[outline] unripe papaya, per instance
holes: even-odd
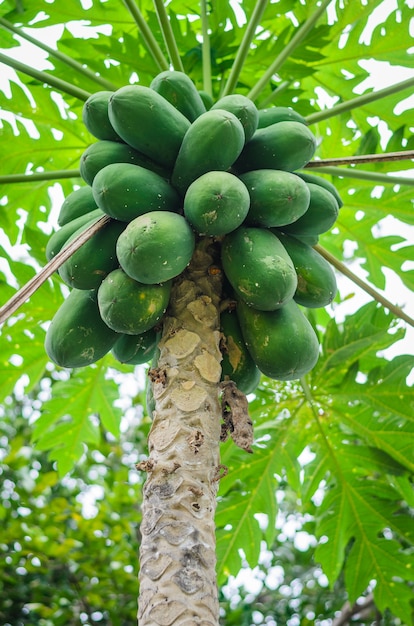
[[[249,193],[243,182],[237,177],[228,172],[218,171],[210,171],[197,178],[188,188],[184,198],[184,214],[186,218],[196,231],[200,234],[211,236],[219,236],[231,232],[241,225],[248,212],[250,203]]]
[[[245,96],[238,94],[232,94],[220,98],[216,103],[212,105],[211,109],[222,109],[231,112],[238,118],[242,125],[245,133],[245,142],[249,141],[258,127],[258,122],[259,114],[254,102]]]
[[[237,172],[244,172],[259,169],[271,169],[284,170],[292,172],[305,166],[313,157],[316,147],[316,139],[308,127],[297,121],[282,121],[257,130],[250,141],[246,144],[240,156],[234,166]]]
[[[162,96],[185,116],[191,123],[203,113],[206,112],[206,108],[200,95],[194,83],[184,72],[168,70],[162,72],[155,77],[150,84],[150,88],[153,89]]]
[[[121,334],[113,346],[111,351],[114,357],[121,363],[134,365],[147,363],[153,359],[160,335],[153,327],[143,333],[136,335]]]
[[[92,189],[88,186],[83,186],[73,191],[66,197],[61,206],[58,218],[58,223],[61,227],[80,216],[90,213],[98,208],[93,196]]]
[[[250,208],[245,222],[250,225],[270,227],[281,226],[295,221],[307,211],[310,200],[310,192],[306,183],[293,173],[280,170],[263,169],[247,172],[239,177],[246,186],[250,196]]]
[[[104,278],[114,269],[119,265],[116,253],[116,243],[119,236],[126,226],[126,224],[122,222],[111,220],[99,230],[69,257],[58,270],[61,279],[69,286],[78,289],[82,289],[89,290],[98,288]],[[82,227],[67,240],[64,247],[77,237],[85,229]]]
[[[306,125],[307,123],[305,118],[293,109],[289,107],[277,106],[258,110],[258,128],[264,128],[276,123],[283,121],[295,121]]]
[[[50,261],[62,248],[70,237],[81,228],[84,230],[89,226],[105,215],[101,209],[98,208],[88,213],[75,218],[63,226],[52,234],[48,241],[45,252],[47,260]]]
[[[185,134],[190,126],[189,120],[162,96],[151,88],[139,85],[127,85],[117,90],[109,100],[109,118],[113,127],[125,142],[157,163],[168,169],[172,169]]]
[[[59,366],[69,368],[83,367],[94,363],[110,351],[119,335],[108,327],[101,318],[98,307],[95,290],[90,291],[73,289],[65,300],[54,316],[46,334],[45,343],[46,352],[51,360]]]
[[[257,228],[242,227],[225,236],[222,243],[221,255],[222,265],[226,276],[238,297],[250,306],[262,310],[274,310],[281,307],[293,297],[297,287],[297,278],[294,266],[285,249],[276,236],[268,230]]]
[[[199,90],[199,94],[204,104],[206,110],[210,110],[213,105],[214,101],[212,96],[210,94],[203,90]]]
[[[308,237],[322,234],[330,229],[335,222],[338,216],[339,207],[335,196],[322,186],[311,183],[307,183],[310,191],[310,202],[307,211],[295,222],[282,227],[283,232],[287,232],[289,234]]]
[[[183,216],[166,211],[153,211],[140,216],[130,222],[118,239],[117,246],[117,255],[121,266],[129,276],[140,282],[147,284],[162,283],[180,274],[190,262],[195,246],[195,236],[189,224]]]
[[[171,286],[169,281],[162,284],[142,284],[128,276],[122,269],[118,268],[111,272],[103,281],[98,290],[98,304],[101,316],[105,323],[115,332],[131,335],[138,335],[152,328],[161,318],[165,312],[169,301]]]
[[[335,275],[331,266],[319,253],[310,246],[300,241],[294,237],[272,230],[276,234],[288,253],[293,262],[298,278],[298,285],[294,297],[295,301],[301,305],[310,308],[324,307],[331,303],[336,294],[337,288]]]
[[[113,163],[100,170],[95,177],[92,185],[93,195],[98,206],[107,214],[115,219],[127,222],[149,211],[162,210],[177,211],[181,205],[181,199],[173,187],[163,178],[154,172],[137,165],[125,163]]]
[[[260,372],[253,360],[245,344],[241,331],[236,312],[227,311],[223,311],[220,316],[221,331],[223,336],[222,361],[222,380],[231,380],[236,383],[239,390],[246,394],[251,393],[255,390],[259,383],[260,379]]]
[[[260,311],[246,305],[243,301],[239,301],[237,307],[237,313],[245,343],[255,363],[262,373],[271,378],[284,381],[292,380],[300,378],[311,370],[316,364],[319,354],[319,344],[314,329],[302,311],[294,300],[290,300],[282,307],[274,311]]]
[[[215,109],[206,112],[197,118],[192,124],[185,135],[173,170],[171,181],[178,191],[184,195],[190,184],[197,178],[211,170],[224,171],[230,168],[240,154],[245,141],[244,129],[241,123],[233,113],[219,109]]]
[[[99,141],[88,147],[81,156],[80,165],[80,172],[81,176],[86,183],[91,186],[96,175],[102,168],[110,164],[117,163],[130,163],[141,166],[157,173],[161,176],[168,177],[168,172],[150,159],[127,144],[110,141]]]
[[[108,107],[109,99],[113,93],[112,91],[100,91],[92,94],[85,102],[82,111],[82,119],[88,131],[95,137],[100,140],[122,141],[111,125],[108,114]]]
[[[323,187],[332,193],[335,197],[338,203],[338,207],[340,208],[343,206],[343,202],[339,193],[335,186],[331,182],[325,178],[321,176],[313,174],[306,172],[296,172],[296,174],[302,178],[305,182],[319,185]]]

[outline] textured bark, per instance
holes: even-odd
[[[189,268],[173,287],[170,307],[164,325],[157,366],[150,371],[155,407],[149,441],[149,459],[139,466],[148,472],[144,490],[141,531],[142,537],[140,552],[140,592],[138,616],[139,626],[218,626],[218,605],[216,579],[215,532],[214,519],[218,481],[220,476],[219,447],[222,413],[219,399],[221,370],[220,335],[219,330],[220,274],[215,272],[211,253],[199,247]]]

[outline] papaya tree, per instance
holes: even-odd
[[[413,152],[409,2],[274,2],[245,0],[240,3],[114,0],[64,3],[4,0],[0,5],[2,83],[2,249],[2,400],[22,388],[27,395],[47,379],[51,391],[32,417],[32,444],[47,451],[61,477],[71,471],[88,449],[107,435],[117,440],[122,424],[122,386],[126,376],[146,374],[145,420],[151,420],[147,455],[137,458],[135,470],[142,474],[138,624],[219,624],[219,587],[243,565],[257,565],[262,548],[276,544],[278,505],[288,493],[319,541],[313,556],[332,586],[342,576],[351,605],[363,596],[368,610],[391,613],[404,624],[412,621],[413,436],[412,349],[403,336],[414,321],[405,303],[412,287],[412,166]],[[389,84],[370,83],[373,71],[379,68],[390,77]]]

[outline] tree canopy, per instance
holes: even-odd
[[[173,0],[168,4],[143,0],[78,1],[4,0],[0,4],[0,129],[3,149],[0,156],[0,289],[2,306],[45,265],[45,250],[63,198],[80,185],[79,160],[94,139],[82,122],[82,105],[90,93],[138,82],[146,86],[162,70],[171,66],[186,71],[200,90],[208,91],[215,100],[228,91],[248,95],[260,108],[289,105],[305,117],[319,144],[311,170],[334,182],[344,202],[334,228],[320,237],[319,245],[338,273],[339,293],[330,307],[308,311],[322,346],[316,367],[303,380],[283,383],[263,377],[249,408],[255,431],[254,454],[247,456],[230,441],[221,446],[221,463],[229,469],[220,482],[217,516],[217,577],[222,590],[223,624],[277,623],[328,624],[348,597],[350,604],[373,593],[376,608],[396,624],[412,624],[414,418],[412,326],[414,314],[409,299],[413,286],[413,187],[412,2],[354,1],[200,2]],[[135,613],[134,582],[138,533],[141,477],[133,466],[145,457],[145,441],[150,422],[145,407],[145,371],[118,363],[111,354],[85,369],[68,370],[51,365],[44,349],[45,329],[68,292],[54,274],[1,326],[0,374],[3,531],[0,546],[7,562],[0,579],[4,623],[52,624],[83,623],[133,623]],[[245,593],[232,603],[226,595],[226,583],[247,567],[254,568],[261,583],[255,617]],[[302,592],[282,592],[283,583],[268,583],[264,573],[281,566],[288,581],[296,581]],[[283,521],[294,518],[297,532],[308,533],[303,551],[283,531]],[[80,504],[95,486],[100,487],[90,518]],[[343,163],[317,165],[320,159],[346,159]],[[331,589],[320,588],[321,575],[322,571]],[[375,71],[382,75],[383,84],[371,81]],[[58,598],[50,588],[66,589]],[[27,610],[37,617],[27,622]],[[167,11],[169,27],[162,23]]]

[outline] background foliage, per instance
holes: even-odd
[[[409,376],[413,366],[412,341],[403,341],[407,325],[374,302],[368,302],[349,282],[340,280],[340,293],[329,310],[311,312],[322,343],[321,359],[304,384],[272,382],[264,378],[251,404],[256,439],[254,455],[247,457],[230,442],[222,447],[222,461],[230,470],[221,483],[217,519],[218,571],[224,624],[330,624],[348,597],[350,604],[374,592],[375,606],[367,601],[361,623],[371,623],[381,612],[383,624],[412,624],[413,537],[414,399]],[[145,438],[150,423],[143,410],[144,372],[116,364],[110,354],[92,367],[70,372],[51,366],[43,350],[44,331],[66,292],[53,277],[2,327],[0,340],[1,466],[2,531],[0,545],[5,564],[0,574],[0,618],[4,624],[126,624],[135,622],[137,552],[141,477],[133,467],[145,454]],[[31,181],[30,173],[77,170],[81,154],[94,139],[81,124],[82,101],[2,64],[0,87],[1,174],[28,174],[26,183],[0,179],[1,305],[45,263],[44,251],[63,197],[82,182],[78,177]],[[412,75],[412,1],[335,1],[257,95],[258,106],[289,105],[306,117],[372,89],[371,71],[377,71],[392,84]],[[117,88],[129,82],[149,83],[159,70],[127,6],[118,0],[47,2],[43,0],[4,1],[0,3],[0,47],[7,56],[17,58],[90,93],[104,88],[98,81],[9,31],[9,23],[79,62]],[[367,179],[332,178],[345,201],[336,226],[320,240],[324,247],[410,313],[408,297],[413,287],[413,220],[412,181],[393,183],[392,174],[410,175],[411,160],[357,166],[367,172]],[[413,149],[413,99],[406,90],[311,124],[319,142],[317,159]],[[269,2],[236,85],[239,93],[248,94],[316,8],[316,2]],[[257,1],[233,3],[211,0],[209,5],[212,87],[216,99],[225,83]],[[200,13],[197,3],[172,0],[167,9],[184,67],[201,90],[203,84]],[[152,1],[142,0],[137,4],[163,52],[167,54]],[[388,182],[372,180],[369,173],[391,174]],[[244,585],[243,571],[254,581]]]

